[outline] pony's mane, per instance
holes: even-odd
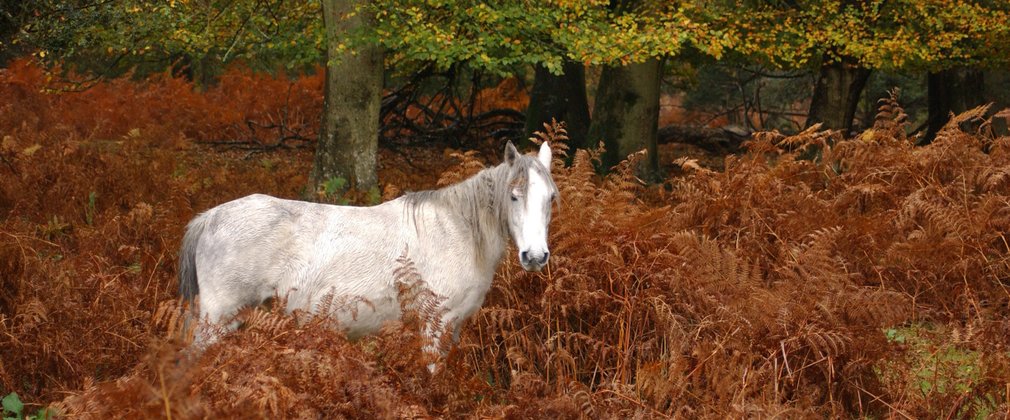
[[[528,186],[529,170],[532,169],[546,181],[552,191],[558,191],[549,171],[533,156],[519,155],[511,166],[506,162],[483,170],[468,179],[440,189],[405,193],[406,208],[413,214],[426,205],[435,205],[448,209],[449,213],[460,218],[471,231],[474,249],[480,257],[499,258],[509,235],[507,206],[504,204],[509,202],[512,188],[518,185],[524,189]],[[497,251],[500,255],[485,255],[490,251]]]

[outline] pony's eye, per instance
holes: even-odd
[[[512,194],[511,197],[511,201],[515,202],[518,201],[518,197],[514,194]]]

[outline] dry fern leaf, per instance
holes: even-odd
[[[674,164],[679,166],[684,169],[689,170],[695,171],[703,173],[710,174],[715,173],[708,169],[702,167],[698,164],[698,160],[693,158],[687,157],[682,157],[673,161]]]
[[[164,328],[166,337],[174,338],[186,333],[185,328],[187,321],[186,307],[179,299],[172,299],[163,301],[159,304],[151,319],[151,324],[153,328]]]
[[[958,114],[951,113],[949,121],[943,126],[937,135],[937,141],[951,137],[951,133],[961,131],[961,125],[965,123],[983,120],[992,104],[987,104],[985,105],[981,105]],[[944,133],[944,137],[940,135]]]
[[[442,173],[438,180],[437,186],[444,187],[459,182],[481,171],[485,166],[479,157],[479,151],[475,150],[469,150],[465,152],[453,152],[449,153],[449,157],[459,160],[460,163],[454,167]]]
[[[567,134],[566,124],[564,122],[560,122],[553,118],[550,123],[543,123],[544,131],[535,131],[529,139],[533,144],[539,145],[545,142],[549,142],[552,146],[556,143],[565,143],[569,138]]]
[[[847,353],[853,340],[850,335],[839,331],[822,329],[817,327],[810,327],[802,336],[804,342],[821,356],[836,357]]]
[[[888,92],[888,97],[882,98],[878,100],[878,111],[875,117],[872,130],[884,133],[886,138],[892,138],[904,140],[907,137],[905,131],[908,125],[908,116],[899,102],[900,88],[894,88]]]

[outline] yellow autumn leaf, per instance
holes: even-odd
[[[26,156],[30,156],[32,155],[41,148],[41,144],[35,144],[33,145],[28,147],[22,150],[22,154]]]
[[[0,150],[5,151],[12,150],[16,145],[16,143],[13,137],[14,136],[6,135],[0,143]]]

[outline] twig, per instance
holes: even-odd
[[[172,418],[170,406],[170,401],[168,397],[164,378],[163,369],[159,364],[158,370],[158,374],[161,390],[161,395],[164,403],[166,418],[169,420],[173,419]]]
[[[0,159],[15,175],[19,175],[19,174],[15,167],[14,167],[12,162],[8,159],[6,155],[0,153]]]
[[[245,158],[261,153],[268,153],[279,149],[290,150],[310,147],[313,139],[302,134],[301,130],[291,129],[290,124],[290,101],[293,84],[289,84],[285,105],[281,108],[279,121],[263,123],[249,119],[245,120],[245,126],[249,133],[246,140],[222,140],[200,141],[196,143],[224,147],[239,150],[249,151]],[[277,134],[275,140],[271,142],[265,142],[257,136],[258,129],[269,130],[276,130]],[[303,129],[305,124],[300,124]],[[292,145],[295,141],[299,143]]]
[[[636,404],[641,407],[651,410],[655,414],[664,418],[671,418],[673,417],[665,413],[659,411],[652,407],[645,404],[638,400],[632,399],[632,398],[621,393],[613,390],[607,389],[600,389],[598,392],[604,393],[603,392],[612,394],[626,401]]]

